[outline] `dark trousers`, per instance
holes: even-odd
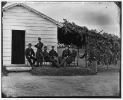
[[[37,67],[39,67],[39,65],[42,66],[43,58],[37,58]]]
[[[31,56],[27,57],[29,56],[26,57],[31,66],[35,64],[36,58]],[[32,60],[33,60],[33,61],[32,62]]]
[[[51,62],[53,67],[59,67],[59,65],[58,65],[56,60],[51,58],[46,57],[45,59],[44,57],[45,62]]]

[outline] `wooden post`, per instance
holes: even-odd
[[[107,70],[108,68],[108,63],[107,65]]]
[[[86,42],[85,47],[85,51],[87,48],[87,35],[85,39]],[[85,67],[87,68],[87,56],[86,58],[87,54],[85,57],[85,61],[86,65]]]
[[[77,62],[77,66],[78,66],[79,54],[79,48],[78,46],[78,51]]]

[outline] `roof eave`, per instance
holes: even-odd
[[[47,16],[42,13],[41,13],[38,11],[22,3],[16,3],[14,4],[13,4],[9,6],[2,9],[2,11],[5,11],[10,8],[18,5],[21,6],[22,6],[29,10],[29,11],[33,11],[35,13],[39,15],[43,18],[48,20],[52,22],[59,27],[63,27],[63,26],[60,22],[56,21],[53,19]]]

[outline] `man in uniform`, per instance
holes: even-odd
[[[67,63],[66,60],[70,55],[70,53],[69,46],[66,46],[65,49],[62,54],[62,60],[60,66],[62,66],[66,67]]]
[[[52,49],[49,53],[49,57],[50,55],[51,59],[54,59],[57,63],[59,66],[59,61],[57,52],[54,50],[54,46],[52,46]]]
[[[93,74],[97,74],[97,65],[98,53],[95,46],[93,44],[92,49],[90,52],[90,57],[92,64],[91,62],[91,66]]]
[[[47,51],[47,46],[45,46],[44,49],[43,53],[44,61],[47,62],[51,62],[53,67],[59,67],[59,66],[54,59],[52,59]]]
[[[90,62],[90,66],[92,74],[97,75],[97,61],[99,54],[98,56],[98,51],[97,51],[95,46],[93,45],[90,46],[92,47],[84,51],[86,52],[81,56],[80,55],[81,60],[82,58],[87,57],[88,54],[88,61]]]
[[[77,52],[74,47],[72,47],[72,51],[69,57],[66,58],[66,62],[69,64],[73,62],[71,61],[75,61],[75,57],[77,56]]]
[[[37,61],[37,67],[39,67],[39,62],[41,67],[42,66],[43,58],[42,51],[43,43],[41,42],[41,38],[39,36],[38,41],[39,41],[35,46],[37,49],[36,55]]]
[[[31,66],[33,66],[35,64],[36,58],[34,57],[35,55],[34,50],[31,48],[32,44],[30,43],[29,42],[28,47],[25,52],[26,57]],[[32,59],[33,61],[34,62],[31,61]]]

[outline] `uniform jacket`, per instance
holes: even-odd
[[[41,42],[38,43],[34,46],[37,48],[36,57],[38,58],[42,58],[42,51],[43,43]]]
[[[49,53],[45,50],[44,49],[43,54],[44,60],[46,58],[50,58]]]
[[[42,52],[43,43],[41,42],[37,43],[35,46],[36,48],[41,50]]]
[[[72,57],[76,57],[77,55],[77,51],[73,50],[72,49],[71,56]]]
[[[51,50],[49,53],[49,56],[53,58],[54,56],[58,57],[58,55],[56,51],[55,50]]]
[[[34,55],[32,56],[35,56],[34,50],[31,48],[29,49],[28,47],[25,52],[26,57]]]
[[[70,56],[70,50],[64,50],[62,54],[63,59],[65,57]]]
[[[96,51],[92,50],[90,52],[90,58],[92,61],[96,61],[98,58],[98,52],[95,50]]]

